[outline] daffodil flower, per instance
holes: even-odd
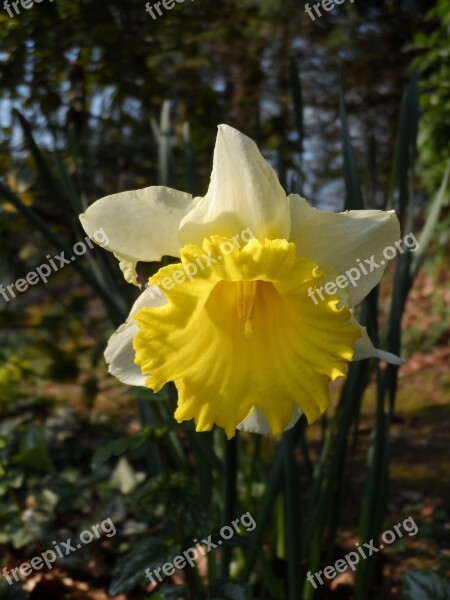
[[[178,390],[177,422],[194,419],[197,431],[210,430],[214,424],[224,428],[228,437],[233,437],[236,429],[277,435],[293,425],[303,413],[311,424],[329,405],[329,382],[346,375],[348,361],[374,356],[400,365],[401,359],[375,348],[350,311],[380,280],[384,269],[383,250],[399,239],[400,229],[395,213],[372,210],[337,213],[315,210],[299,195],[286,195],[270,165],[263,158],[254,142],[233,128],[221,124],[218,131],[210,184],[206,197],[194,198],[183,192],[159,186],[112,195],[96,201],[80,218],[86,233],[91,236],[101,226],[110,240],[107,247],[118,258],[126,280],[136,284],[136,266],[139,261],[158,261],[165,255],[179,258],[182,262],[163,267],[149,281],[149,285],[136,301],[127,320],[110,339],[105,355],[111,373],[124,383],[160,390],[165,383],[173,380]],[[333,294],[312,301],[311,294],[367,259],[377,262],[378,268],[365,269],[356,284],[336,289]],[[199,265],[202,257],[209,257],[207,266],[193,274],[193,265]],[[244,240],[238,234],[251,231],[253,238]]]

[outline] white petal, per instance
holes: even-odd
[[[119,261],[119,266],[122,272],[124,277],[127,282],[137,286],[139,285],[137,278],[137,274],[136,267],[138,261],[134,260],[130,260],[115,252],[114,255]]]
[[[266,237],[273,239],[280,238],[287,239],[290,231],[289,207],[285,193],[273,169],[261,155],[255,143],[249,138],[238,131],[226,125],[219,125],[214,155],[210,186],[205,197],[198,200],[198,205],[182,220],[180,228],[180,239],[184,245],[192,243],[201,244],[203,238],[215,234],[231,237],[249,228],[255,237],[262,240]]]
[[[120,326],[110,338],[104,354],[105,359],[109,366],[109,372],[122,382],[129,385],[140,386],[145,386],[148,375],[143,376],[139,366],[134,363],[135,353],[133,347],[133,339],[138,331],[138,328],[133,317],[136,312],[142,308],[147,307],[156,307],[164,304],[168,301],[157,286],[149,286],[144,291],[135,302],[125,323]]]
[[[271,430],[267,420],[257,408],[254,408],[251,415],[242,421],[237,427],[238,430],[266,435],[271,435]],[[302,414],[302,412],[298,406],[294,406],[293,415],[291,420],[285,429],[286,431],[292,428],[296,423]]]
[[[375,348],[368,335],[366,328],[361,326],[353,316],[351,319],[352,324],[356,326],[361,330],[362,336],[355,343],[353,347],[354,351],[353,361],[361,360],[366,358],[375,357],[392,364],[397,365],[405,364],[404,360],[391,353],[381,350]]]
[[[120,193],[105,197],[95,202],[80,217],[81,224],[91,239],[100,245],[116,254],[121,261],[128,263],[129,279],[133,279],[132,273],[138,261],[150,262],[160,260],[163,255],[179,257],[178,229],[182,219],[194,206],[192,197],[188,194],[164,187],[155,186],[138,190]]]
[[[349,307],[355,306],[379,283],[388,260],[382,253],[388,246],[394,249],[394,255],[399,252],[394,243],[400,239],[400,226],[394,211],[363,210],[338,213],[318,210],[309,206],[305,200],[297,195],[289,195],[291,214],[291,241],[297,245],[299,255],[307,257],[330,266],[341,276],[351,269],[354,276],[355,284],[348,280]],[[377,268],[371,263],[372,256]],[[363,269],[367,271],[365,275]],[[369,263],[364,262],[368,259]]]

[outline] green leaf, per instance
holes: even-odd
[[[450,600],[450,581],[446,578],[430,570],[410,570],[405,573],[403,581],[403,587],[402,589],[405,600]]]
[[[161,111],[160,124],[159,126],[153,118],[151,124],[158,147],[159,167],[159,185],[164,186],[175,187],[175,176],[170,137],[171,136],[170,125],[170,101],[166,100],[163,104]]]
[[[26,600],[29,598],[29,594],[26,592],[16,584],[10,585],[5,581],[0,581],[0,598],[3,600]]]
[[[450,161],[449,161],[441,183],[440,189],[432,201],[424,228],[422,230],[418,240],[419,244],[411,263],[411,278],[414,279],[423,263],[441,213],[442,207],[447,204],[449,196],[449,191],[448,186],[450,174]]]
[[[29,148],[39,173],[41,176],[49,192],[49,196],[56,205],[56,207],[64,209],[64,199],[61,194],[61,190],[55,181],[44,156],[36,144],[30,124],[24,115],[17,109],[13,109],[13,114],[18,120],[24,134],[26,143]]]
[[[14,193],[0,181],[0,197],[4,198],[13,205],[18,212],[36,229],[41,232],[44,236],[57,250],[62,251],[68,256],[72,255],[72,250],[46,223],[33,209],[29,207]],[[117,303],[116,299],[112,296],[108,290],[104,289],[100,283],[88,269],[79,261],[75,261],[70,264],[79,274],[92,288],[102,300],[114,324],[120,324],[124,320],[126,315]]]
[[[344,87],[341,79],[340,97],[339,101],[342,136],[342,144],[344,164],[344,174],[346,193],[345,210],[364,210],[364,205],[359,178],[352,144],[350,135],[348,122],[344,99]]]
[[[192,485],[192,478],[175,472],[167,477],[163,476],[155,477],[145,482],[135,495],[134,501],[140,505],[148,505],[149,502],[163,506],[168,517],[174,522],[182,522],[184,531],[186,536],[192,535],[197,538],[208,535],[214,526],[214,504],[207,500],[203,491]]]
[[[197,185],[195,161],[195,157],[193,149],[189,122],[184,122],[183,127],[183,144],[185,161],[186,175],[186,191],[195,196],[197,195]]]
[[[272,468],[267,481],[265,492],[259,503],[255,520],[258,525],[251,535],[250,540],[252,547],[246,555],[246,563],[243,576],[243,580],[247,581],[251,576],[254,569],[254,564],[257,558],[261,565],[261,571],[265,584],[269,590],[274,600],[286,597],[279,581],[273,572],[270,562],[266,559],[262,550],[263,540],[263,536],[269,522],[272,517],[275,503],[277,502],[283,481],[283,471],[285,456],[284,443],[278,445]],[[306,423],[304,417],[301,418],[292,430],[293,442],[294,447],[296,445],[300,436],[302,429]]]
[[[182,598],[186,597],[187,593],[186,590],[186,586],[182,585],[175,586],[165,586],[155,594],[151,594],[151,599],[149,596],[148,600],[178,600]]]
[[[148,436],[147,432],[141,432],[133,436],[129,436],[117,439],[97,449],[93,457],[91,466],[94,470],[99,468],[102,465],[110,458],[114,456],[119,456],[131,450],[138,448],[147,440]]]
[[[151,574],[155,569],[161,568],[165,563],[171,563],[180,552],[178,547],[169,547],[165,541],[157,538],[151,538],[143,540],[135,545],[133,549],[119,560],[116,565],[113,572],[113,578],[109,590],[109,595],[114,596],[126,592],[139,585],[144,586],[149,581],[146,577],[145,573],[148,568]],[[160,575],[164,578],[164,573]]]
[[[222,581],[218,580],[213,584],[211,592],[212,595],[215,600],[246,600],[248,596],[244,587],[233,582],[227,581]]]
[[[56,476],[45,483],[45,488],[47,489],[60,498],[75,497],[79,491],[79,487],[64,477]]]
[[[42,470],[51,470],[51,465],[46,448],[42,446],[39,447],[29,448],[15,455],[11,458],[11,462],[16,465],[24,467],[29,467]]]
[[[404,213],[408,199],[408,179],[411,172],[413,171],[416,157],[416,152],[417,134],[419,118],[419,112],[418,87],[417,78],[414,74],[403,95],[399,121],[399,128],[397,136],[395,154],[391,176],[388,204],[387,209],[393,206],[394,195],[397,194],[400,216]]]
[[[68,201],[74,213],[78,214],[84,211],[84,208],[75,187],[69,174],[65,164],[57,152],[55,150],[54,157],[56,166],[60,177],[62,189],[63,189],[65,197]]]

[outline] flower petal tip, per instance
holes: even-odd
[[[376,352],[378,358],[390,364],[396,365],[399,366],[406,364],[407,361],[403,359],[392,353],[385,351],[377,349]]]

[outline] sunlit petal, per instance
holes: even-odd
[[[365,327],[362,327],[352,316],[352,323],[360,329],[361,333],[361,337],[354,343],[354,355],[353,360],[355,361],[373,357],[375,357],[391,364],[398,365],[405,364],[405,361],[393,354],[386,351],[380,350],[375,348],[368,335]]]
[[[214,156],[210,186],[205,197],[199,200],[195,208],[187,214],[181,223],[180,232],[180,239],[183,245],[191,243],[201,245],[204,238],[216,234],[231,237],[250,227],[253,235],[262,241],[265,237],[273,239],[278,238],[288,239],[290,228],[289,208],[286,196],[273,169],[261,155],[255,143],[249,138],[238,131],[226,125],[219,126]]]
[[[178,231],[181,220],[194,205],[192,198],[189,194],[164,187],[155,186],[139,190],[120,193],[102,198],[89,207],[85,213],[79,216],[81,223],[88,235],[97,243],[96,234],[101,227],[108,241],[102,244],[106,249],[112,251],[126,267],[125,272],[127,281],[135,281],[134,271],[137,261],[149,262],[158,261],[165,255],[179,257],[179,244]]]
[[[104,356],[109,366],[109,372],[122,382],[129,385],[144,386],[146,381],[147,377],[143,376],[141,370],[134,362],[135,356],[133,345],[133,339],[138,331],[137,325],[134,320],[134,316],[140,309],[145,307],[160,306],[166,303],[166,298],[156,287],[148,287],[139,297],[134,304],[128,317],[125,323],[119,327],[109,340]]]
[[[256,433],[266,435],[270,435],[272,432],[267,420],[256,407],[254,408],[249,416],[244,419],[237,427],[237,429],[246,432]],[[288,425],[286,426],[285,431],[289,430],[295,425],[302,414],[302,412],[298,406],[294,406],[293,415]]]
[[[388,261],[382,253],[389,246],[395,248],[395,243],[400,238],[400,226],[394,211],[386,211],[369,210],[338,213],[318,210],[309,206],[306,200],[297,195],[289,195],[291,215],[291,239],[297,246],[299,256],[303,256],[331,266],[340,275],[345,275],[351,268],[355,280],[354,285],[350,280],[347,288],[350,308],[357,305],[380,281]]]

